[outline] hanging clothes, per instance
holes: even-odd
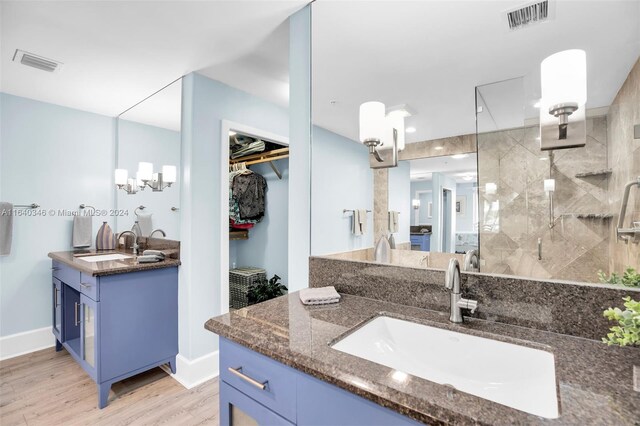
[[[237,201],[240,219],[245,220],[261,220],[265,213],[267,183],[263,176],[256,173],[236,175],[233,179],[232,190],[233,198]]]

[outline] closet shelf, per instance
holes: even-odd
[[[248,240],[249,238],[249,231],[247,230],[235,230],[233,229],[229,231],[229,240]]]
[[[588,177],[605,175],[609,175],[612,173],[612,169],[602,169],[604,170],[600,170],[591,172],[579,173],[574,176],[577,178],[581,178]]]
[[[281,159],[288,158],[289,156],[289,147],[285,148],[281,148],[256,154],[253,154],[246,156],[233,159],[229,159],[229,164],[231,165],[239,163],[245,163],[247,166],[261,163],[270,162]]]

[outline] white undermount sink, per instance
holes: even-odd
[[[532,414],[548,418],[558,418],[558,412],[554,355],[546,351],[428,326],[388,317],[381,316],[374,319],[333,345],[334,349],[437,383],[450,385],[461,391]]]
[[[84,256],[77,258],[87,262],[96,262],[107,261],[127,259],[131,258],[134,256],[119,254],[114,254],[96,255]]]

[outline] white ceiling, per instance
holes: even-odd
[[[181,102],[182,88],[181,79],[178,80],[164,88],[138,104],[133,106],[119,115],[120,118],[126,120],[163,128],[180,132],[181,130]]]
[[[477,156],[474,154],[469,154],[462,158],[454,158],[451,156],[445,156],[433,157],[409,160],[410,166],[410,177],[411,181],[428,180],[432,180],[432,173],[441,173],[453,178],[459,183],[474,182],[477,174]],[[464,179],[464,176],[472,176],[475,178],[470,181]]]
[[[280,46],[288,32],[283,24],[290,15],[305,5],[308,0],[204,1],[4,1],[0,4],[1,22],[1,66],[0,89],[7,93],[111,116],[117,115],[182,75],[196,71],[280,103],[288,101],[283,95],[282,55],[274,55],[276,65],[257,66],[256,59],[264,59],[268,65],[271,46]],[[63,62],[64,66],[60,73],[49,73],[20,65],[11,61],[16,48]],[[284,50],[284,69],[287,70],[288,45]],[[245,72],[252,64],[254,69]]]
[[[417,115],[409,118],[406,124],[417,128],[417,133],[407,134],[408,143],[475,132],[475,86],[526,75],[524,86],[525,97],[532,104],[539,96],[539,63],[550,54],[570,48],[586,49],[588,65],[588,108],[609,106],[640,52],[640,1],[555,1],[555,20],[510,32],[502,19],[504,11],[530,2],[525,0],[483,1],[340,1],[317,0],[313,8],[313,119],[316,124],[353,139],[358,137],[358,107],[363,101],[378,100],[389,106],[407,103],[417,111]],[[526,114],[537,114],[529,106]]]

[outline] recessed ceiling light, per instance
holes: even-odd
[[[540,157],[539,160],[544,161],[545,161],[549,158],[545,157]]]
[[[538,100],[533,106],[536,108],[540,108],[541,106],[541,100]]]
[[[468,181],[469,181],[473,180],[473,176],[469,175],[466,176],[465,177],[464,175],[463,180]]]
[[[456,159],[462,159],[467,157],[469,155],[467,154],[454,154],[456,155],[452,155],[451,158]]]
[[[407,127],[405,130],[406,133],[414,133],[416,132],[416,128],[414,127]]]
[[[438,150],[442,150],[445,148],[442,146],[437,146],[433,149]]]
[[[233,136],[237,134],[235,131],[229,131],[229,136]]]

